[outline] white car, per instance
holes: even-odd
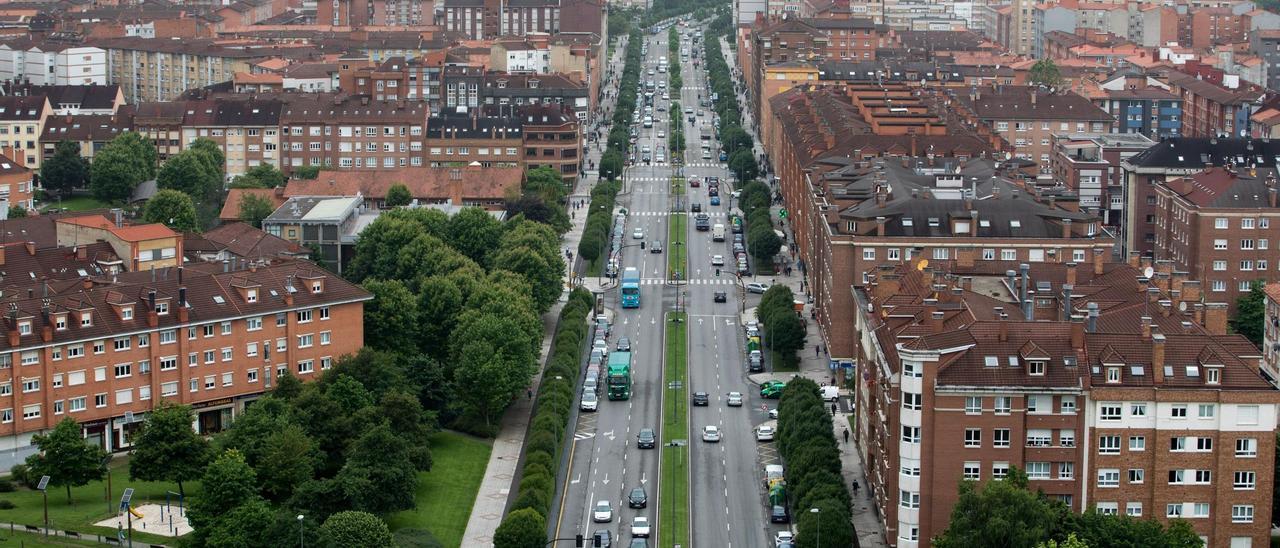
[[[770,285],[766,283],[755,282],[746,284],[746,288],[748,292],[753,293],[763,294],[769,289]]]
[[[599,523],[606,523],[612,521],[612,511],[610,503],[606,500],[602,500],[597,502],[593,511],[593,521]]]
[[[665,131],[659,131],[658,134],[658,138],[665,138],[666,136]]]
[[[789,531],[780,531],[775,534],[775,547],[779,547],[785,544],[794,544],[794,535]]]
[[[724,256],[717,254],[711,257],[711,266],[724,266]]]
[[[743,394],[739,392],[734,391],[727,394],[727,405],[730,406],[739,407],[743,405]]]
[[[763,425],[756,428],[756,437],[757,441],[773,441],[775,433],[773,427]]]
[[[632,537],[649,537],[650,535],[651,529],[649,521],[646,516],[637,516],[632,520],[631,531]]]
[[[778,417],[778,410],[777,408],[773,408],[768,411],[768,415],[770,419],[777,419]]]
[[[709,442],[713,443],[721,441],[721,433],[717,426],[711,425],[706,425],[703,430],[702,438],[704,442]]]
[[[632,235],[633,239],[641,240],[645,237],[643,228],[637,228],[633,230]]]

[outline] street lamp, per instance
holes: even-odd
[[[820,535],[821,528],[820,513],[820,509],[816,507],[809,509],[809,512],[817,516],[817,527],[816,544],[816,548],[821,548]]]
[[[297,514],[296,518],[299,524],[299,536],[300,548],[304,547],[304,519],[306,517],[302,514]]]

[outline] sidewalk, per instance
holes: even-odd
[[[833,428],[841,454],[841,472],[847,486],[851,486],[856,481],[861,488],[853,497],[853,512],[852,519],[858,538],[860,548],[883,548],[889,546],[871,497],[862,464],[854,441],[844,443],[844,433],[853,414],[851,406],[851,393],[847,388],[840,391],[844,409],[840,410],[833,419]],[[833,373],[830,368],[824,342],[816,322],[808,317],[813,305],[808,304],[803,312],[806,326],[806,341],[812,346],[800,350],[799,373],[774,374],[781,380],[796,374],[822,384],[833,383]],[[757,278],[790,287],[797,299],[808,301],[808,294],[800,289],[807,286],[798,266],[793,261],[791,274],[781,273],[775,276],[760,274]],[[751,116],[751,112],[749,108],[742,110],[745,128],[755,139],[757,156],[763,153]],[[789,222],[780,228],[786,236],[785,245],[794,250],[792,228]],[[735,66],[727,44],[721,39],[723,51],[730,67]],[[779,219],[779,211],[786,204],[776,203],[770,207],[773,219]],[[745,105],[745,98],[739,90],[738,97],[740,104]],[[777,193],[778,189],[771,185],[771,190]]]
[[[518,468],[534,402],[527,398],[521,397],[516,399],[505,412],[492,448],[491,454],[462,539],[462,548],[488,548],[492,546],[492,538],[506,511],[508,501],[515,493]],[[572,228],[562,237],[561,248],[576,251],[585,227],[587,209],[575,210],[570,207]],[[539,354],[541,360],[548,356],[555,329],[565,296],[542,316],[544,335]],[[589,199],[591,189],[597,181],[597,174],[592,169],[585,178],[579,180],[569,201]],[[613,97],[601,103],[605,110],[597,119],[607,123],[611,115],[616,98],[616,87],[621,71],[619,67],[616,75],[610,76],[609,87]],[[590,143],[586,158],[598,163],[601,152]],[[625,40],[622,45],[615,48],[614,65],[621,64],[625,50]],[[572,262],[567,260],[563,280],[567,283],[577,258]],[[531,383],[532,390],[537,393],[541,379],[541,362],[540,370]]]

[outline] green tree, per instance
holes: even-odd
[[[546,533],[546,519],[535,510],[530,507],[510,512],[496,530],[493,539],[495,548],[543,548],[547,542]]]
[[[729,167],[734,173],[738,180],[746,180],[753,179],[759,175],[759,168],[754,154],[752,150],[748,148],[746,149],[740,149],[732,153],[729,157]]]
[[[1046,539],[1059,528],[1067,510],[1062,504],[1050,501],[1042,494],[1030,492],[1027,488],[1027,475],[1019,469],[1011,466],[1007,477],[1004,481],[991,480],[980,486],[972,481],[961,480],[958,500],[953,508],[951,520],[947,528],[933,543],[939,548],[954,548],[980,546],[1032,546]]]
[[[1036,548],[1090,548],[1088,544],[1076,537],[1075,533],[1069,533],[1066,539],[1060,542],[1052,539],[1040,543],[1036,545]]]
[[[602,155],[598,165],[598,172],[600,177],[612,181],[617,180],[622,174],[624,167],[624,161],[621,153],[614,148],[610,148]]]
[[[324,523],[321,528],[321,537],[331,546],[338,546],[346,548],[379,548],[396,546],[391,533],[386,523],[378,517],[370,513],[355,511],[345,511],[331,515]]]
[[[1129,516],[1111,515],[1104,515],[1094,511],[1089,511],[1082,514],[1066,513],[1061,530],[1075,533],[1080,542],[1094,548],[1120,548],[1136,546],[1146,546],[1160,548],[1198,548],[1203,546],[1197,534],[1187,521],[1179,519],[1171,520],[1167,528],[1154,519],[1136,519]]]
[[[449,218],[445,230],[446,240],[450,246],[479,264],[487,264],[486,255],[498,247],[503,228],[502,224],[487,211],[478,207],[465,207]]]
[[[374,295],[375,299],[367,303],[364,309],[366,332],[365,344],[376,349],[410,353],[417,350],[417,342],[406,330],[412,331],[418,323],[417,300],[413,293],[399,280],[366,280],[362,286]]]
[[[1064,81],[1059,68],[1053,60],[1048,58],[1044,58],[1037,61],[1031,68],[1028,75],[1028,83],[1035,85],[1040,85],[1053,88],[1060,88]]]
[[[291,169],[291,175],[293,178],[307,180],[313,180],[317,178],[321,169],[319,166],[299,166]]]
[[[106,451],[95,445],[90,445],[83,437],[80,426],[71,417],[61,420],[49,433],[33,435],[32,442],[40,452],[27,457],[26,462],[29,474],[34,477],[50,476],[49,486],[65,486],[68,504],[72,502],[71,487],[86,485],[91,481],[100,480],[107,472],[105,461],[107,455]]]
[[[185,496],[184,482],[199,478],[210,458],[209,443],[193,429],[194,417],[190,407],[163,400],[160,405],[147,414],[146,419],[140,432],[136,435],[129,465],[130,480],[177,482],[180,495]]]
[[[1264,290],[1265,282],[1261,280],[1255,280],[1250,283],[1250,292],[1237,298],[1236,314],[1230,321],[1230,326],[1234,332],[1244,336],[1257,346],[1262,346],[1265,321],[1265,295]]]
[[[24,218],[28,216],[28,212],[26,208],[21,205],[11,205],[7,212],[7,217],[11,219]]]
[[[195,199],[203,200],[213,195],[221,189],[221,174],[210,170],[210,160],[207,151],[194,149],[188,149],[168,159],[161,168],[157,176],[157,188],[162,189],[176,190],[185,193]]]
[[[235,177],[230,185],[230,188],[275,188],[284,185],[287,180],[287,176],[277,168],[270,164],[263,163],[250,168],[244,173]]]
[[[803,321],[793,313],[791,314],[781,314],[770,330],[766,332],[766,339],[771,349],[782,355],[784,359],[794,361],[796,353],[804,347],[806,333]]]
[[[395,183],[388,190],[385,199],[385,206],[391,208],[409,205],[412,201],[412,196],[406,185],[399,183]]]
[[[207,172],[216,175],[218,180],[216,189],[221,190],[225,174],[225,155],[222,150],[220,145],[214,140],[204,137],[200,137],[195,140],[188,146],[188,150],[196,151]]]
[[[739,150],[744,150],[751,151],[753,144],[752,138],[744,129],[736,125],[726,127],[721,133],[721,141],[726,151],[731,155]]]
[[[483,421],[486,426],[490,426],[506,407],[528,384],[534,371],[529,363],[520,363],[511,356],[501,353],[488,343],[477,341],[469,344],[462,349],[461,361],[455,370],[456,396],[461,404],[472,414]]]
[[[772,268],[774,258],[781,249],[782,242],[770,225],[758,223],[750,224],[748,235],[748,250],[758,263],[756,267]]]
[[[260,499],[250,499],[226,512],[217,516],[197,537],[203,536],[203,545],[210,548],[252,548],[263,545],[263,531],[271,527],[274,521],[273,510],[266,502]],[[295,535],[291,540],[298,540]]]
[[[150,179],[156,175],[156,153],[153,145],[135,132],[127,132],[116,137],[96,153],[90,168],[90,188],[95,198],[110,202],[121,202],[128,199],[139,183]]]
[[[199,232],[199,225],[194,204],[190,196],[182,192],[174,190],[161,190],[148,200],[142,215],[143,220],[148,223],[161,223],[175,230],[183,232]]]
[[[550,263],[535,250],[528,247],[521,246],[512,248],[501,249],[493,258],[493,264],[500,265],[502,269],[521,274],[532,288],[534,303],[538,311],[543,312],[549,309],[562,292],[563,287],[561,283],[564,269],[564,262],[558,259]]]
[[[315,469],[320,457],[316,444],[298,425],[288,424],[266,438],[261,459],[255,469],[259,478],[263,495],[272,501],[283,501],[288,499],[299,485],[313,478]]]
[[[256,228],[262,228],[262,221],[268,217],[275,211],[275,207],[271,201],[267,198],[256,194],[246,193],[241,196],[239,207],[239,219],[244,222],[250,224]]]
[[[41,182],[45,189],[65,197],[69,195],[76,188],[82,187],[85,183],[89,173],[89,162],[81,156],[79,143],[63,140],[56,145],[54,155],[49,159],[43,162],[40,169]]]
[[[259,499],[256,474],[239,451],[230,449],[225,451],[206,467],[202,480],[202,489],[200,495],[191,501],[188,516],[189,520],[196,533],[196,538],[200,539],[227,514],[239,506]]]
[[[358,496],[358,508],[374,513],[383,514],[414,508],[414,496],[417,484],[417,469],[413,462],[413,456],[407,440],[391,430],[389,424],[380,424],[367,430],[354,441],[342,471],[339,475],[349,475],[362,478],[367,482],[366,487]]]

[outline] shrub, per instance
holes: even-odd
[[[7,499],[0,499],[0,509],[8,510],[16,508],[16,505],[11,501]]]
[[[541,450],[553,454],[558,454],[559,444],[552,432],[540,431],[533,431],[526,444],[527,449],[531,451]]]
[[[0,492],[14,492],[15,488],[13,481],[7,478],[0,478]]]
[[[551,494],[544,490],[532,489],[521,489],[519,494],[512,505],[511,512],[523,509],[530,509],[536,512],[540,515],[545,518],[551,502]]]

